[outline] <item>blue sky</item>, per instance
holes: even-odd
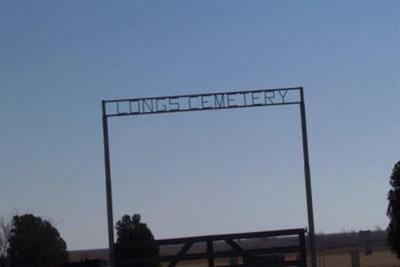
[[[389,189],[388,179],[394,163],[400,159],[400,118],[398,108],[400,93],[400,4],[393,2],[330,2],[216,2],[77,2],[1,2],[1,154],[0,215],[8,218],[16,213],[30,212],[51,220],[58,228],[70,249],[107,247],[104,175],[100,101],[104,99],[300,86],[305,88],[316,231],[331,232],[386,227],[386,194]],[[111,164],[113,177],[114,215],[115,221],[125,213],[140,213],[157,238],[286,228],[307,226],[298,108],[292,106],[160,115],[111,119],[110,124]]]

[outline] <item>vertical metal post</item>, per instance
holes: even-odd
[[[302,134],[303,154],[304,164],[305,184],[306,192],[307,208],[309,231],[309,235],[311,258],[311,267],[316,267],[317,265],[315,238],[314,220],[313,211],[313,205],[312,196],[310,170],[309,163],[308,140],[307,135],[306,118],[304,98],[303,89],[301,86],[300,90],[300,94],[301,100],[300,104],[301,124]]]
[[[208,267],[214,267],[214,257],[213,252],[214,254],[213,247],[213,242],[214,241],[211,240],[207,241],[207,246],[208,262]]]
[[[108,123],[106,113],[106,105],[104,101],[102,101],[102,112],[103,116],[102,117],[103,127],[104,149],[105,171],[106,193],[107,211],[108,231],[109,251],[110,263],[111,267],[115,267],[114,258],[114,242],[113,219],[112,196],[111,180],[110,157],[109,148],[108,127]]]
[[[301,248],[300,260],[302,261],[301,266],[302,267],[306,267],[307,265],[307,257],[306,246],[305,235],[305,231],[302,231],[299,235],[299,244]]]

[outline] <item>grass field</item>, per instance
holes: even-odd
[[[379,248],[374,248],[372,255],[365,255],[361,249],[360,252],[360,267],[400,267],[400,260],[396,258],[394,254],[389,251],[387,247],[383,247]],[[352,267],[351,251],[355,249],[337,249],[327,250],[322,252],[318,254],[318,267]]]
[[[365,255],[362,250],[359,250],[360,262],[360,267],[400,267],[400,260],[396,258],[397,257],[386,248],[388,247],[383,247],[379,248],[374,248],[372,255]],[[349,248],[345,249],[341,248],[339,249],[332,249],[323,251],[318,254],[318,267],[352,267],[351,251],[356,250],[353,248]],[[203,260],[197,260],[199,261],[182,262],[177,266],[182,267],[187,266],[190,267],[198,267],[207,266],[207,261]],[[218,259],[214,262],[216,266],[224,266],[229,265],[229,259]]]
[[[374,247],[372,255],[365,255],[362,249],[359,250],[360,260],[360,267],[400,267],[400,260],[392,253],[391,253],[387,247]],[[331,249],[320,251],[318,254],[318,267],[353,267],[351,263],[351,251],[356,250],[353,248],[340,248],[336,249]],[[197,260],[199,261],[181,262],[178,266],[185,266],[194,267],[207,266],[207,261],[203,260]],[[220,265],[229,265],[229,259],[216,259],[215,262],[216,266]],[[80,259],[86,258],[82,254]],[[166,266],[169,264],[166,263],[162,266]],[[101,258],[99,257],[92,257],[95,258]],[[102,254],[106,254],[104,251]],[[90,254],[86,254],[87,257]]]

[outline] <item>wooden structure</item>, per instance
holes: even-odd
[[[174,267],[180,263],[197,260],[204,260],[206,266],[210,267],[221,266],[234,266],[238,267],[243,266],[257,267],[280,266],[292,266],[307,267],[305,228],[257,232],[216,235],[201,236],[155,240],[157,246],[165,248],[172,245],[174,253],[167,253],[155,258],[133,258],[117,264],[118,267],[139,266],[144,266],[149,263],[156,262],[162,263],[163,266]],[[232,265],[232,258],[235,258],[235,265]]]

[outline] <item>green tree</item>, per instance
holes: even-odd
[[[389,203],[388,205],[387,214],[390,220],[387,230],[388,232],[388,242],[390,246],[392,251],[397,254],[398,258],[400,258],[400,160],[395,165],[392,172],[390,179],[390,183],[391,187],[392,187],[388,193],[388,199]]]
[[[14,216],[11,224],[11,228],[8,239],[9,246],[8,247],[7,254],[10,261],[11,267],[57,267],[64,263],[67,259],[66,244],[60,236],[58,231],[49,222],[31,214],[24,214],[26,215]]]
[[[158,247],[155,243],[154,237],[151,231],[146,224],[141,222],[141,218],[139,214],[136,214],[131,217],[129,215],[125,215],[118,221],[116,225],[117,235],[117,240],[115,248],[116,257],[117,263],[120,263],[130,259],[136,259],[142,257],[159,257],[159,251]],[[140,267],[157,267],[160,265],[156,262],[152,262],[150,263],[136,264],[131,266]]]

